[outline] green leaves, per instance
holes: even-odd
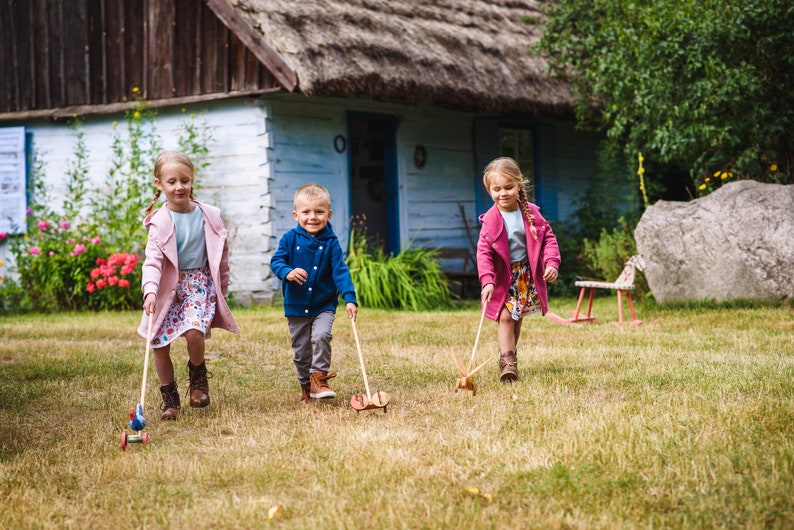
[[[366,236],[354,228],[350,236],[346,261],[348,265],[360,304],[365,307],[387,309],[387,308],[404,309],[415,311],[448,308],[452,307],[452,297],[449,291],[447,280],[435,261],[438,255],[437,250],[418,248],[406,248],[396,255],[386,255],[380,247],[371,252]]]
[[[546,57],[553,75],[570,83],[576,102],[576,115],[583,123],[603,129],[610,138],[622,141],[627,157],[641,151],[657,161],[689,167],[696,184],[717,170],[732,170],[746,178],[791,182],[793,144],[791,96],[794,82],[794,8],[785,0],[771,0],[763,3],[734,0],[711,1],[651,0],[640,5],[619,0],[601,0],[595,3],[564,0],[550,6],[545,34],[533,51]]]

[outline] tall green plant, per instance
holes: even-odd
[[[351,232],[346,260],[354,283],[359,301],[364,307],[404,309],[415,311],[449,308],[453,306],[452,299],[447,280],[437,263],[438,251],[434,249],[406,248],[396,255],[388,255],[379,247],[372,251],[364,230],[355,227]]]

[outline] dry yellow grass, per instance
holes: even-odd
[[[286,323],[279,308],[237,309],[242,335],[218,332],[207,342],[213,404],[206,410],[185,409],[179,422],[159,423],[157,380],[151,372],[145,409],[151,443],[119,449],[119,436],[127,427],[127,410],[139,400],[144,344],[134,333],[138,314],[123,313],[4,317],[0,323],[0,528],[349,528],[789,528],[794,526],[794,313],[789,306],[671,308],[639,308],[642,327],[618,327],[613,299],[597,299],[594,313],[603,319],[590,326],[566,327],[535,316],[526,321],[519,351],[519,383],[499,385],[495,362],[477,376],[478,395],[452,390],[457,376],[449,348],[468,361],[480,318],[475,306],[464,311],[413,313],[362,310],[357,324],[371,386],[392,395],[387,414],[375,409],[357,413],[348,405],[355,386],[364,388],[350,324],[342,317],[335,324],[333,369],[340,373],[332,382],[339,398],[301,407]],[[495,352],[495,325],[485,322],[477,359]],[[182,391],[187,389],[184,342],[173,348]],[[551,309],[563,315],[576,301],[554,300]]]

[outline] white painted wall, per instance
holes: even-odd
[[[165,149],[176,149],[179,123],[193,114],[202,115],[214,138],[210,144],[209,166],[196,177],[200,188],[195,192],[198,198],[217,206],[222,210],[226,226],[230,231],[231,291],[237,301],[247,304],[268,301],[272,295],[264,286],[264,279],[269,271],[264,265],[264,255],[271,250],[272,226],[270,215],[265,142],[262,110],[252,99],[236,99],[227,101],[192,105],[171,109],[159,109],[155,127]],[[23,124],[33,136],[34,148],[44,165],[45,180],[56,203],[52,208],[58,212],[57,199],[66,193],[66,168],[74,162],[75,134],[68,124],[42,121]],[[126,131],[123,114],[86,118],[82,127],[89,153],[87,162],[93,185],[104,184],[111,162],[114,121]],[[0,259],[7,262],[3,269],[8,270],[11,260],[7,245],[0,245]],[[156,189],[152,183],[152,197]]]

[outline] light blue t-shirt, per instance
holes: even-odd
[[[520,209],[510,212],[506,212],[499,210],[504,220],[510,248],[510,256],[511,262],[519,262],[527,258],[526,233],[523,219],[523,215]]]
[[[197,206],[191,213],[179,213],[168,210],[174,223],[177,243],[179,270],[202,268],[207,262],[204,226],[204,217],[201,209]]]

